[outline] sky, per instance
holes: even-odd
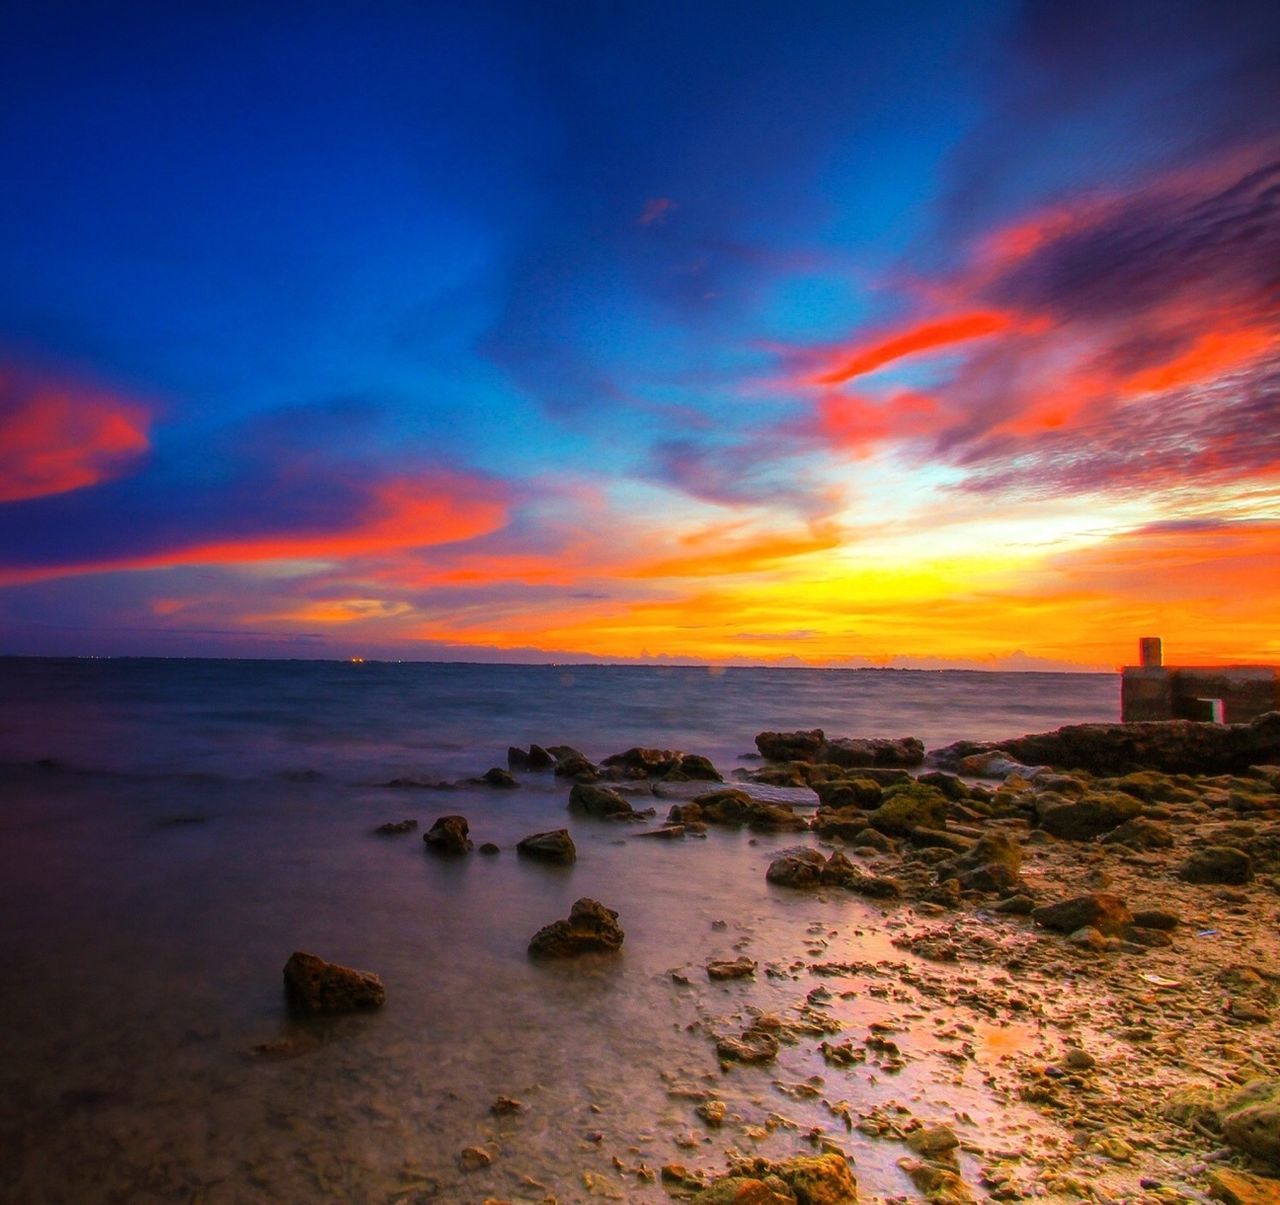
[[[12,0],[0,13],[0,562],[0,654],[326,657],[1109,669],[1134,660],[1139,636],[1162,635],[1169,663],[1280,662],[1280,8],[1251,0],[698,3],[71,4]]]

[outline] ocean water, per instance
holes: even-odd
[[[667,1199],[634,1172],[641,1165],[722,1165],[721,1150],[672,1083],[710,1084],[746,1122],[759,1123],[762,1154],[800,1150],[796,1129],[832,1122],[819,1105],[778,1095],[777,1083],[825,1071],[811,1046],[786,1049],[775,1067],[719,1070],[709,1032],[794,1007],[799,987],[784,977],[707,985],[704,961],[744,952],[766,964],[820,944],[831,959],[888,957],[892,919],[862,900],[822,901],[765,884],[764,868],[788,838],[719,830],[683,843],[636,840],[630,827],[568,816],[567,785],[549,775],[523,775],[521,789],[396,790],[379,785],[397,777],[458,781],[505,763],[507,745],[573,744],[595,760],[639,743],[706,754],[725,773],[750,764],[758,730],[821,727],[836,736],[919,736],[929,747],[1118,717],[1118,678],[1106,675],[303,662],[4,659],[0,669],[0,1201],[422,1201]],[[379,1013],[308,1024],[290,1020],[281,995],[281,967],[295,948],[381,974],[389,1000]],[[546,965],[527,959],[528,937],[585,895],[616,909],[628,937],[619,956]],[[426,853],[420,835],[437,815],[466,814],[476,843],[496,841],[501,854],[446,860]],[[513,855],[519,837],[568,826],[580,853],[569,869],[528,863]],[[869,1146],[854,1153],[867,1191],[907,1191],[889,1156]],[[421,829],[402,838],[372,836],[375,824],[413,816]],[[464,1173],[456,1156],[467,1146],[485,1146],[491,1166]],[[651,803],[659,813],[699,788],[666,787]],[[519,1114],[495,1119],[488,1106],[500,1094],[522,1101]],[[893,1090],[929,1092],[906,1071]],[[979,1081],[965,1105],[982,1106]]]

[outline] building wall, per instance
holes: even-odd
[[[1222,700],[1224,723],[1247,722],[1270,711],[1280,711],[1280,674],[1270,666],[1243,666],[1239,667],[1189,667],[1167,668],[1125,667],[1122,677],[1122,721],[1180,719],[1213,719],[1211,707],[1205,700]]]

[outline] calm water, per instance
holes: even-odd
[[[719,1073],[705,1027],[739,1025],[749,1005],[785,1012],[813,983],[781,979],[707,986],[701,967],[709,957],[788,958],[821,939],[830,958],[877,958],[889,952],[886,918],[858,900],[822,901],[767,886],[762,875],[774,850],[790,840],[723,831],[686,843],[635,841],[627,828],[567,816],[567,788],[548,776],[528,776],[521,790],[392,791],[375,784],[400,775],[456,780],[504,763],[507,745],[572,743],[595,759],[638,743],[707,754],[726,775],[751,751],[757,730],[823,726],[831,735],[917,735],[932,747],[958,738],[992,738],[1118,716],[1118,680],[1112,676],[785,670],[359,664],[294,662],[0,660],[0,1166],[0,1199],[19,1201],[480,1200],[487,1198],[583,1200],[618,1190],[629,1200],[665,1200],[612,1163],[720,1165],[688,1103],[667,1094],[671,1078],[709,1083],[748,1121],[782,1109],[800,1125],[831,1124],[829,1113],[776,1094],[773,1083],[814,1073],[813,1047],[785,1049],[777,1067]],[[291,1025],[281,1005],[280,967],[297,947],[381,974],[389,993],[382,1012],[311,1027]],[[528,936],[587,894],[618,910],[628,938],[620,957],[544,967],[526,959]],[[465,813],[475,839],[500,844],[502,855],[445,861],[426,855],[419,834],[381,840],[368,831],[383,820]],[[522,835],[562,825],[572,830],[580,860],[568,870],[519,862],[511,850]],[[888,1156],[859,1152],[859,1176],[868,1191],[904,1191]],[[464,1175],[455,1163],[462,1147],[488,1144],[492,1167]],[[501,1093],[525,1102],[518,1117],[495,1120],[487,1107]],[[784,1127],[756,1149],[792,1152],[800,1141]],[[292,1057],[262,1057],[254,1047],[288,1038]],[[682,967],[696,983],[684,989],[669,974]]]

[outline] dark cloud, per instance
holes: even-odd
[[[1190,292],[1202,310],[1206,293],[1214,298],[1218,308],[1241,307],[1273,315],[1280,300],[1280,163],[1277,159],[1206,195],[1195,190],[1195,174],[1182,187],[1177,179],[1155,190],[1146,190],[1110,208],[1103,218],[1054,239],[1016,265],[989,290],[992,301],[1064,321],[1110,322],[1162,309]],[[1116,351],[1132,355],[1140,346],[1131,336]]]

